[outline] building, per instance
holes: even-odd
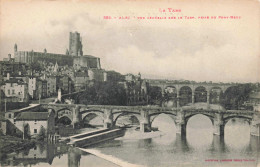
[[[69,77],[65,75],[63,76],[57,77],[57,89],[58,89],[60,88],[63,94],[66,94],[71,92],[72,90],[72,82],[70,78],[71,77]]]
[[[38,62],[44,64],[52,63],[53,64],[59,63],[59,66],[67,66],[76,68],[74,69],[78,69],[81,67],[86,67],[90,68],[101,69],[100,60],[100,58],[88,55],[83,55],[83,51],[82,50],[83,46],[82,44],[82,40],[79,33],[77,32],[74,33],[70,32],[69,43],[69,51],[68,51],[64,54],[48,53],[46,49],[45,48],[43,52],[36,52],[32,50],[30,51],[18,51],[18,47],[16,43],[14,46],[14,57],[15,55],[14,61],[17,63],[25,63],[30,65],[30,64]]]
[[[73,57],[73,65],[74,69],[78,70],[82,67],[87,67],[91,69],[101,69],[100,58],[89,55],[86,55],[78,57]]]
[[[2,83],[1,89],[4,92],[6,100],[9,102],[28,102],[29,99],[28,94],[28,84],[26,83],[21,79],[10,78],[10,79],[5,81],[3,85]]]
[[[85,88],[89,80],[89,78],[88,73],[84,72],[75,72],[74,75],[74,80],[73,78],[75,91],[79,91]]]
[[[127,105],[143,105],[147,104],[148,99],[147,92],[148,83],[144,80],[141,79],[141,75],[140,73],[136,76],[132,74],[128,74],[125,76],[125,80],[126,80],[124,85],[125,85],[126,92],[127,96]]]
[[[48,97],[47,94],[48,90],[47,92],[47,82],[48,81],[44,80],[39,79],[39,82],[43,83],[41,84],[42,86],[42,93],[41,91],[42,95],[41,93],[41,98],[45,98]]]
[[[46,137],[50,135],[56,134],[55,133],[55,123],[54,112],[20,112],[14,119],[14,125],[23,133],[32,137],[36,137],[38,135],[42,133],[45,133]]]
[[[69,54],[72,56],[81,56],[83,55],[82,46],[83,48],[82,43],[82,38],[81,38],[79,33],[77,32],[74,33],[70,32],[69,43]]]
[[[37,81],[36,82],[37,78],[35,77],[32,76],[28,77],[28,92],[30,96],[32,99],[36,99],[36,90],[38,90]]]
[[[107,79],[107,75],[106,71],[97,69],[90,69],[87,71],[89,78],[89,80],[94,81],[92,80],[99,81],[106,81]]]
[[[26,74],[28,69],[28,66],[24,63],[19,62],[15,62],[13,58],[11,58],[11,54],[9,54],[7,59],[4,59],[4,61],[0,61],[0,73],[2,76],[6,76],[7,74],[8,73],[14,75],[19,73],[20,71],[20,74]]]
[[[57,94],[57,85],[56,87],[57,83],[57,77],[53,75],[44,75],[42,79],[47,81],[47,97],[49,97]]]

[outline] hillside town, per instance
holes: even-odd
[[[39,102],[45,98],[56,97],[59,89],[64,94],[66,94],[83,90],[88,86],[96,82],[105,82],[110,81],[117,82],[123,85],[126,90],[129,94],[136,91],[136,94],[146,93],[146,81],[141,81],[141,77],[140,73],[136,76],[132,74],[123,75],[114,71],[107,71],[101,68],[100,58],[89,55],[83,55],[80,33],[76,32],[74,33],[70,33],[69,50],[66,50],[66,54],[58,54],[48,53],[45,48],[43,52],[25,51],[19,51],[17,43],[14,46],[14,52],[13,56],[10,54],[0,62],[1,80],[1,109],[2,111],[7,104],[7,107],[24,106],[31,101],[35,100],[39,100]],[[10,105],[12,104],[18,104],[16,105]]]
[[[198,82],[186,80],[172,80],[146,79],[142,78],[141,73],[135,74],[122,74],[119,72],[106,70],[102,68],[100,58],[91,55],[87,55],[83,53],[82,39],[79,32],[70,32],[69,37],[69,47],[64,54],[49,53],[45,48],[43,52],[29,51],[20,51],[18,45],[14,43],[14,53],[9,55],[0,62],[0,100],[1,104],[0,109],[1,135],[7,136],[15,136],[21,139],[34,139],[54,141],[58,140],[62,136],[66,136],[78,133],[77,129],[89,127],[89,121],[98,115],[93,115],[88,118],[82,116],[84,112],[77,109],[78,105],[112,105],[120,107],[124,106],[147,107],[160,107],[159,112],[164,108],[175,108],[179,110],[182,106],[198,105],[203,108],[204,103],[207,104],[205,108],[210,110],[214,110],[214,104],[220,104],[223,110],[241,110],[256,111],[255,107],[260,105],[260,83],[228,83]],[[76,108],[69,109],[69,107],[61,109],[49,109],[49,105],[54,105],[57,104],[67,104]],[[31,142],[25,143],[23,147],[31,147]],[[104,127],[112,126],[111,122],[106,124],[104,119]],[[141,131],[146,132],[147,128],[140,125]],[[139,121],[131,117],[132,124]],[[68,129],[64,130],[64,127],[72,128],[70,133]],[[82,112],[79,117],[75,118],[78,112]],[[0,146],[7,149],[10,145]],[[104,111],[105,116],[107,111]]]

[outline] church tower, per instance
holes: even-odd
[[[83,56],[82,45],[82,41],[79,33],[77,32],[74,33],[70,32],[69,45],[69,55],[74,56]]]

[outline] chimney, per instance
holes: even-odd
[[[57,96],[58,101],[62,102],[61,101],[61,89],[59,87],[58,92],[58,98]]]
[[[21,71],[19,71],[19,77],[21,75]]]
[[[7,73],[7,80],[11,79],[10,78],[10,73]]]
[[[103,73],[104,81],[105,83],[107,80],[107,72],[105,72]]]

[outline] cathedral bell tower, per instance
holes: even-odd
[[[82,41],[80,35],[80,33],[76,32],[74,33],[70,32],[69,45],[69,55],[74,56],[83,56],[82,45]]]

